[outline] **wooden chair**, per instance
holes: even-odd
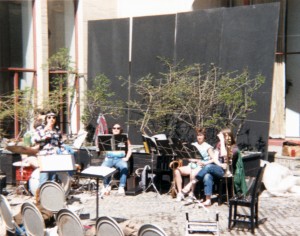
[[[229,200],[229,214],[228,229],[231,230],[236,224],[237,223],[245,223],[250,224],[251,230],[251,231],[254,235],[255,226],[258,227],[258,206],[260,190],[263,176],[266,165],[263,165],[265,166],[259,168],[256,176],[255,180],[248,190],[246,196],[240,197],[234,197]],[[237,212],[238,208],[238,206],[243,207],[250,208],[250,214],[241,214]],[[232,210],[234,211],[232,216]]]

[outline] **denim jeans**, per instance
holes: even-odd
[[[112,167],[119,169],[120,173],[120,182],[119,187],[125,187],[126,185],[127,176],[128,172],[128,163],[122,160],[122,158],[115,157],[113,158],[107,158],[107,156],[101,166]],[[104,179],[104,185],[105,187],[110,183],[111,177],[109,177]]]
[[[46,172],[44,173],[40,173],[39,180],[39,186],[40,188],[42,184],[49,180],[51,181],[55,181],[56,177],[56,172]]]
[[[222,178],[224,174],[224,172],[223,168],[215,164],[208,164],[202,168],[196,176],[196,179],[204,182],[204,192],[206,196],[208,195],[212,195],[212,190],[215,178]]]

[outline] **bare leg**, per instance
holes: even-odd
[[[193,196],[194,196],[194,192],[197,181],[198,182],[195,177],[196,177],[197,174],[201,169],[203,167],[199,166],[196,168],[191,170],[190,179],[191,186],[191,190],[190,195]]]
[[[182,190],[182,176],[186,176],[190,175],[191,171],[191,168],[188,166],[182,166],[184,167],[180,167],[175,170],[175,181],[178,192],[181,192]]]

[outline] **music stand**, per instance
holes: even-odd
[[[99,204],[99,180],[102,179],[107,178],[115,173],[116,173],[117,169],[113,168],[106,167],[102,166],[92,166],[82,171],[80,175],[83,176],[92,178],[96,178],[96,219],[98,218]]]
[[[145,149],[146,153],[151,154],[151,178],[149,183],[147,187],[144,191],[145,192],[152,186],[156,192],[156,193],[160,195],[154,183],[154,169],[153,171],[154,165],[154,156],[155,154],[160,155],[159,151],[155,142],[150,137],[143,135],[142,134],[143,142]]]
[[[178,139],[176,138],[171,138],[170,141],[171,147],[173,147],[175,154],[176,152],[177,157],[182,158],[180,159],[187,158],[192,158],[191,153],[190,155],[191,150]]]
[[[98,135],[98,144],[100,153],[102,151],[109,151],[114,150],[111,148],[115,145],[113,145],[113,141],[112,139],[113,135],[111,134],[100,134],[102,135]]]
[[[176,154],[173,149],[171,145],[170,144],[169,140],[156,140],[157,147],[160,153],[167,156],[173,156],[173,158]]]
[[[116,135],[113,135],[113,138],[114,150],[121,150],[126,152],[127,154],[128,148],[128,138],[127,134],[120,134]]]

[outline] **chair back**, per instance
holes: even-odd
[[[124,234],[118,223],[112,218],[108,216],[101,216],[103,217],[99,217],[96,222],[96,236],[124,236]]]
[[[141,226],[138,231],[138,236],[167,236],[167,235],[164,231],[164,230],[157,226],[153,224],[145,224]]]
[[[254,182],[253,182],[249,188],[247,193],[247,197],[251,197],[251,201],[255,201],[259,194],[262,182],[263,176],[265,170],[266,164],[264,166],[259,168]]]
[[[14,233],[15,231],[15,225],[13,220],[13,216],[11,208],[6,198],[2,195],[0,195],[0,214],[6,227],[7,231]]]
[[[45,226],[43,217],[39,210],[34,204],[29,202],[26,202],[22,204],[21,208],[21,212],[24,226],[26,230],[26,234],[29,236],[43,236],[45,233]]]
[[[57,219],[58,235],[61,236],[69,235],[76,236],[84,236],[84,228],[78,216],[74,213],[68,209],[62,209],[58,211],[57,215]]]
[[[43,207],[47,210],[52,211],[50,212],[56,213],[61,209],[65,207],[65,192],[61,185],[55,182],[48,181],[43,184],[42,185],[40,189],[40,202]]]

